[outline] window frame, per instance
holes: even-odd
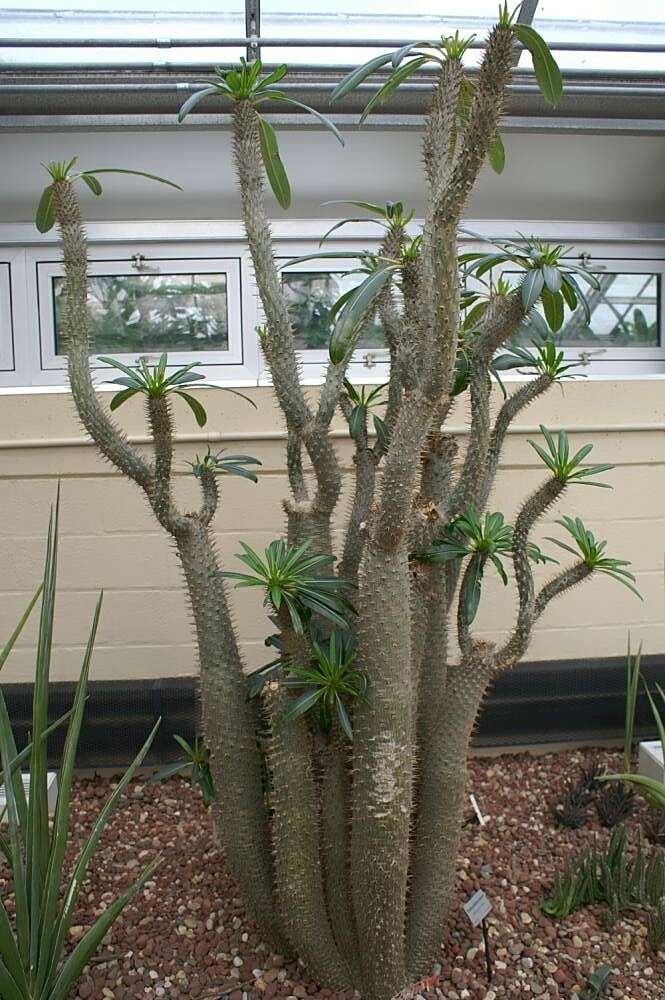
[[[220,258],[184,257],[166,258],[162,254],[145,258],[147,264],[132,272],[126,264],[126,258],[90,258],[88,271],[91,277],[110,277],[118,275],[149,274],[153,266],[167,274],[223,274],[226,279],[226,291],[228,334],[228,350],[167,351],[174,367],[186,364],[194,357],[199,358],[202,365],[213,368],[229,365],[243,365],[242,320],[240,275],[240,261],[238,257]],[[59,260],[40,260],[35,262],[38,301],[41,361],[43,371],[62,370],[66,368],[65,356],[55,352],[55,316],[52,279],[64,276],[64,270]],[[123,352],[105,349],[100,353],[120,358],[127,365],[136,365],[141,355],[162,353],[158,348],[148,352]],[[102,363],[98,361],[100,354],[91,354],[91,367],[95,370],[105,370]]]
[[[91,258],[128,260],[132,253],[141,252],[147,260],[154,259],[188,262],[197,260],[238,262],[239,286],[239,310],[234,321],[229,314],[229,339],[232,343],[236,321],[242,349],[242,362],[203,364],[201,371],[211,383],[244,386],[271,385],[271,379],[254,330],[264,321],[242,223],[237,220],[202,220],[150,222],[91,222],[88,226]],[[536,221],[466,220],[460,247],[466,250],[492,248],[470,234],[481,232],[489,239],[514,238],[516,232],[536,233],[548,242],[562,243],[573,248],[570,260],[587,253],[592,267],[603,264],[609,269],[661,274],[660,319],[660,348],[614,348],[583,366],[583,373],[592,378],[615,379],[665,376],[665,226],[621,223],[563,223]],[[32,223],[1,223],[0,228],[0,264],[9,265],[14,359],[13,370],[0,370],[0,392],[68,391],[66,375],[62,369],[42,370],[37,310],[35,261],[56,262],[60,255],[56,231],[39,236]],[[276,257],[284,261],[318,251],[320,238],[338,219],[309,219],[273,220],[273,244]],[[382,231],[375,225],[361,222],[333,235],[321,249],[354,252],[377,249]],[[388,379],[387,352],[363,349],[355,352],[348,370],[348,378],[355,383],[380,383]],[[303,384],[316,386],[324,381],[327,351],[299,352]],[[338,271],[357,266],[356,258],[310,261],[290,269],[298,271]],[[178,353],[187,362],[202,361],[204,352]],[[524,372],[505,372],[504,381],[523,380]],[[564,349],[567,357],[577,361],[584,349]],[[104,369],[94,369],[101,391],[112,388],[100,379]],[[413,236],[419,231],[419,219],[409,226]]]
[[[312,260],[290,266],[284,266],[287,260],[312,253],[332,251],[336,252],[366,250],[375,250],[380,242],[375,239],[340,239],[327,241],[323,248],[318,247],[320,242],[311,240],[294,241],[287,246],[279,242],[275,248],[275,255],[280,267],[280,275],[290,273],[348,273],[358,266],[357,257],[340,258],[333,260]],[[387,349],[362,347],[353,352],[347,378],[354,382],[362,382],[363,372],[383,381],[389,377],[389,358]],[[328,351],[324,349],[302,349],[297,351],[298,361],[306,383],[312,380],[316,383],[323,380],[328,361]],[[272,381],[263,354],[260,378],[263,383]]]
[[[15,326],[16,306],[14,299],[13,269],[16,265],[17,253],[9,251],[0,258],[0,380],[4,376],[14,372],[16,368],[16,345]]]
[[[228,351],[169,351],[169,370],[198,360],[202,371],[210,381],[255,379],[257,351],[251,352],[251,338],[244,336],[243,299],[243,273],[246,269],[239,245],[202,243],[194,245],[173,242],[101,244],[91,241],[88,249],[90,274],[146,274],[152,265],[166,273],[224,273],[227,285]],[[26,253],[27,291],[33,326],[38,332],[39,370],[36,374],[38,384],[62,384],[66,365],[64,356],[56,354],[54,308],[52,294],[52,278],[64,275],[58,247],[31,248]],[[160,352],[156,350],[142,353],[103,351],[102,355],[116,357],[130,366],[136,364],[140,355],[157,358]],[[110,370],[99,359],[99,355],[91,353],[91,368],[98,379]],[[132,256],[138,253],[143,258],[145,271],[132,266]]]
[[[630,347],[603,347],[595,348],[589,345],[575,346],[571,344],[557,343],[557,347],[562,350],[566,359],[583,365],[587,372],[602,373],[603,366],[640,365],[659,365],[665,374],[665,260],[645,257],[617,258],[593,256],[589,261],[590,270],[600,277],[606,273],[619,275],[640,274],[657,278],[657,301],[656,308],[660,343],[652,347],[642,345]],[[495,274],[504,273],[515,285],[517,278],[524,273],[509,264],[495,268]],[[563,261],[579,266],[583,255],[564,255]],[[593,290],[581,281],[582,290],[588,294],[593,294]],[[565,317],[571,313],[566,309]]]

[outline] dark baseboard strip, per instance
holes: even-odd
[[[592,745],[622,738],[624,722],[625,658],[591,660],[568,660],[526,663],[499,678],[485,704],[476,730],[475,745],[479,747],[519,746],[567,742]],[[77,764],[81,767],[109,767],[131,762],[158,717],[163,719],[150,755],[151,763],[173,760],[179,753],[172,736],[176,733],[190,739],[199,727],[198,680],[189,678],[131,681],[91,681]],[[27,743],[30,726],[32,687],[28,684],[8,684],[2,686],[19,748]],[[73,697],[74,683],[54,683],[51,687],[50,716],[54,719],[67,712]],[[643,657],[643,671],[647,682],[665,684],[665,654]],[[643,736],[656,736],[647,701],[641,693],[637,713],[637,732]],[[53,736],[49,750],[54,763],[59,759],[64,733]]]

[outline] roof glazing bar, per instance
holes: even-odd
[[[0,48],[159,48],[229,48],[243,47],[257,50],[264,47],[367,48],[382,48],[391,49],[409,43],[394,38],[386,39],[350,37],[342,38],[263,37],[251,33],[241,38],[212,37],[200,38],[113,38],[104,37],[96,39],[71,37],[45,38],[11,37],[0,37]],[[600,52],[665,53],[665,43],[597,42],[552,41],[547,42],[552,51],[571,52]],[[469,47],[473,49],[485,49],[484,40],[475,40]],[[259,8],[258,0],[254,0],[257,12]]]

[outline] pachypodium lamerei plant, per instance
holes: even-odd
[[[561,92],[561,76],[542,38],[503,7],[472,80],[462,62],[468,43],[458,36],[406,47],[374,59],[346,76],[331,96],[340,100],[384,66],[390,74],[366,114],[427,61],[437,73],[424,133],[426,203],[422,233],[413,236],[411,216],[397,200],[386,207],[359,203],[383,228],[378,249],[359,255],[362,279],[333,312],[327,372],[316,398],[302,386],[292,324],[273,249],[264,180],[284,207],[290,192],[275,133],[263,115],[264,102],[288,99],[276,87],[286,67],[263,76],[259,62],[224,71],[184,104],[181,119],[203,98],[224,100],[231,109],[235,166],[246,234],[265,320],[258,332],[286,428],[287,534],[260,556],[245,545],[241,558],[249,572],[238,574],[219,568],[207,530],[217,505],[218,473],[233,470],[210,454],[191,463],[204,491],[203,507],[193,515],[176,512],[170,491],[172,432],[168,396],[146,396],[157,458],[151,466],[130,447],[96,401],[87,365],[86,252],[79,207],[68,179],[55,180],[53,202],[62,237],[66,271],[65,322],[73,392],[82,420],[105,455],[144,489],[160,521],[174,537],[184,566],[200,648],[204,721],[228,861],[267,940],[298,955],[318,982],[332,988],[356,987],[371,1000],[385,1000],[428,972],[438,956],[453,893],[470,736],[484,695],[496,676],[519,662],[548,603],[598,571],[632,583],[622,562],[612,562],[574,521],[579,557],[538,589],[532,566],[546,559],[531,537],[538,520],[574,485],[594,485],[608,465],[583,466],[589,447],[572,452],[565,432],[555,438],[546,428],[533,449],[545,466],[545,481],[521,503],[513,525],[487,507],[508,427],[531,402],[572,373],[549,339],[538,339],[535,352],[509,349],[521,326],[542,302],[547,330],[557,329],[562,307],[572,309],[584,296],[558,249],[524,239],[501,249],[494,266],[508,272],[479,293],[467,287],[470,274],[482,285],[483,263],[458,254],[458,235],[463,208],[486,160],[501,168],[504,155],[498,139],[506,89],[521,45],[530,50],[543,96],[555,104]],[[280,656],[247,685],[224,589],[226,577],[263,590],[278,633],[265,640]],[[472,629],[488,561],[503,577],[512,565],[519,606],[502,642],[482,641]],[[390,380],[378,397],[349,384],[346,372],[360,334],[378,315],[390,355]],[[334,521],[344,479],[330,424],[339,409],[348,423],[355,452],[347,532],[337,552]],[[532,376],[492,411],[492,371],[525,369]],[[470,431],[463,456],[446,426],[455,399],[469,399]],[[372,435],[367,420],[383,398],[386,404]],[[264,736],[266,725],[268,781],[262,786]],[[515,285],[509,272],[525,272]]]

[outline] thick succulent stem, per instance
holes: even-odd
[[[490,364],[496,351],[513,333],[524,316],[524,312],[519,292],[508,296],[495,297],[491,299],[486,312],[471,355],[470,397],[471,423],[467,448],[460,476],[452,497],[446,520],[457,516],[471,507],[477,508],[481,489],[485,481],[492,438],[490,419],[490,400],[492,384],[489,369]]]
[[[419,393],[415,392],[405,395],[386,456],[378,503],[370,530],[377,546],[396,552],[403,544],[410,525],[419,468],[419,457],[431,422],[432,404]]]
[[[282,718],[292,699],[283,683],[274,682],[265,691],[265,701],[271,725],[271,736],[268,755],[272,779],[271,799],[273,810],[272,826],[276,890],[285,932],[290,943],[316,980],[336,989],[346,989],[351,983],[351,975],[334,939],[326,907],[321,858],[321,833],[313,761],[313,745],[307,719],[302,716],[285,722]],[[307,640],[296,635],[288,624],[281,620],[285,664],[307,662],[310,654]]]
[[[170,399],[166,396],[149,396],[147,400],[147,411],[148,421],[152,432],[155,452],[154,481],[151,498],[151,505],[158,520],[172,534],[176,527],[177,515],[173,504],[171,492],[171,480],[173,456],[173,425]]]
[[[496,25],[490,33],[476,83],[475,93],[452,175],[437,208],[438,216],[445,218],[458,217],[475,182],[490,146],[496,135],[503,106],[505,90],[514,66],[514,35],[510,26]]]
[[[335,451],[327,432],[336,404],[343,376],[333,365],[326,379],[317,420],[313,417],[301,385],[292,326],[272,250],[272,236],[263,196],[263,167],[258,129],[258,115],[251,102],[243,100],[235,104],[233,116],[234,159],[240,190],[244,225],[254,268],[256,282],[266,318],[267,325],[262,338],[262,347],[271,372],[274,390],[285,418],[289,432],[297,435],[305,446],[315,471],[317,489],[311,508],[323,517],[330,517],[338,500],[341,487],[341,473]]]
[[[350,750],[336,729],[326,741],[321,752],[321,802],[322,850],[326,904],[333,935],[340,953],[350,968],[354,985],[359,986],[361,980],[358,959],[359,948],[351,897],[349,845],[351,776]]]
[[[198,517],[203,525],[208,526],[212,521],[217,511],[219,500],[219,490],[216,476],[213,470],[205,469],[201,472],[200,481],[202,496],[202,502]]]
[[[370,448],[368,442],[367,423],[366,416],[355,432],[354,439],[356,448],[353,458],[355,472],[353,496],[348,519],[342,557],[339,568],[339,576],[356,586],[359,565],[362,557],[370,512],[375,492],[376,474],[379,456],[374,448]],[[340,401],[342,410],[350,426],[351,422],[352,405],[347,398],[342,397]]]
[[[549,389],[554,382],[550,375],[542,374],[526,383],[505,400],[496,417],[492,431],[481,483],[477,491],[476,502],[476,507],[479,513],[483,511],[487,503],[497,472],[502,449],[508,429],[517,415],[539,396]]]
[[[435,727],[426,735],[435,741],[435,749],[429,754],[415,831],[415,847],[408,929],[408,959],[411,982],[426,975],[440,953],[443,933],[450,906],[457,867],[457,857],[465,800],[466,764],[471,733],[494,668],[492,647],[485,644],[476,644],[468,657],[457,666],[449,669],[444,691],[436,696],[436,705],[440,713],[435,719]]]
[[[200,659],[204,728],[211,755],[211,770],[216,793],[216,805],[221,815],[224,848],[230,869],[238,880],[243,897],[266,938],[276,948],[284,948],[284,940],[274,903],[273,880],[260,754],[257,742],[257,715],[255,703],[248,701],[246,683],[222,580],[217,576],[218,566],[208,531],[196,518],[191,518],[175,540],[183,568],[192,608]]]
[[[142,487],[160,523],[174,536],[185,576],[195,624],[199,654],[205,730],[210,752],[218,807],[224,815],[224,847],[250,910],[275,948],[284,946],[273,901],[272,876],[260,758],[257,742],[255,710],[246,700],[246,683],[222,581],[214,575],[219,569],[207,525],[218,502],[215,482],[204,484],[203,518],[184,516],[175,511],[170,492],[173,445],[169,403],[164,397],[148,399],[148,415],[154,439],[155,467],[150,466],[130,445],[101,408],[92,383],[88,356],[89,322],[87,311],[87,252],[79,206],[69,180],[53,183],[54,206],[61,233],[65,271],[64,325],[72,394],[80,419],[102,454],[122,473]]]
[[[430,204],[435,207],[443,195],[453,166],[458,145],[459,129],[460,93],[463,80],[463,66],[459,59],[449,59],[442,68],[440,76],[433,93],[423,141],[423,157],[426,174],[430,189]]]
[[[516,623],[512,634],[506,643],[497,654],[497,663],[504,669],[513,665],[526,650],[531,637],[535,613],[535,596],[533,575],[528,550],[529,534],[534,524],[559,497],[563,493],[566,483],[556,478],[551,478],[546,481],[526,500],[517,517],[513,533],[512,557],[519,601]]]
[[[292,327],[272,250],[272,234],[263,199],[263,168],[261,156],[257,113],[248,101],[240,101],[234,106],[233,121],[234,159],[241,194],[243,219],[255,273],[255,278],[266,318],[267,328],[262,339],[262,347],[270,367],[275,392],[282,410],[290,426],[302,431],[312,418],[300,382]]]
[[[60,231],[65,272],[64,299],[62,322],[71,390],[79,418],[105,458],[149,493],[152,483],[153,471],[138,452],[128,443],[123,433],[106,414],[100,404],[92,382],[89,359],[89,320],[87,306],[87,255],[86,236],[77,199],[69,180],[62,180],[52,184],[53,200],[57,222]]]
[[[593,572],[593,566],[581,561],[563,571],[543,586],[536,597],[534,608],[534,620],[540,617],[550,602],[589,577]]]
[[[402,545],[397,551],[378,548],[369,541],[360,571],[358,635],[359,666],[367,673],[369,684],[368,703],[358,705],[354,714],[354,770],[351,857],[354,910],[359,939],[362,944],[361,958],[364,993],[370,1000],[386,1000],[406,985],[404,927],[409,857],[409,836],[413,773],[413,702],[415,695],[410,676],[410,631],[396,613],[409,607],[409,578],[407,553]]]
[[[431,430],[428,435],[421,461],[421,478],[420,493],[414,509],[414,521],[411,533],[411,549],[416,551],[428,547],[441,527],[445,525],[448,518],[447,512],[450,506],[450,496],[453,483],[453,464],[457,455],[458,447],[455,438],[438,430]]]

